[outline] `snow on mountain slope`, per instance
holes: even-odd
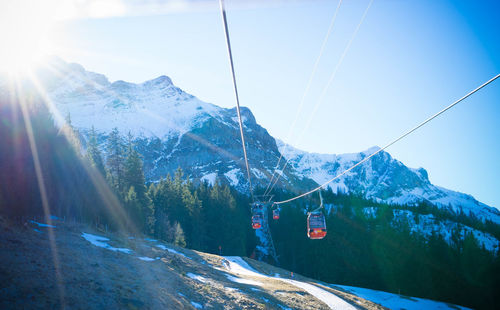
[[[231,185],[241,191],[247,191],[248,185],[246,178],[238,123],[235,109],[226,109],[204,102],[174,86],[170,78],[164,76],[139,84],[118,81],[111,83],[105,76],[87,71],[79,64],[69,64],[59,59],[52,59],[57,72],[49,71],[38,72],[39,79],[43,84],[49,97],[62,117],[58,119],[61,126],[64,117],[69,114],[73,127],[77,129],[84,140],[88,138],[89,130],[94,127],[103,150],[110,131],[116,127],[124,138],[131,132],[136,147],[143,157],[146,179],[154,181],[173,173],[181,166],[184,171],[195,183],[205,181],[212,183],[216,181]],[[255,185],[266,186],[275,164],[275,159],[280,156],[274,139],[257,123],[249,108],[242,107],[241,111],[251,167]],[[285,174],[286,186],[297,189],[304,185],[314,185],[313,180],[304,180],[290,172]]]
[[[98,132],[109,132],[116,127],[122,133],[131,133],[135,136],[164,138],[185,133],[198,124],[203,123],[209,116],[219,117],[222,109],[212,104],[206,103],[183,91],[174,85],[169,77],[164,76],[139,84],[130,83],[123,81],[109,82],[105,76],[87,71],[82,66],[75,64],[67,64],[59,60],[57,65],[61,74],[56,78],[50,79],[51,84],[47,86],[49,96],[63,117],[70,114],[73,125],[78,128],[91,128],[93,125]]]
[[[500,224],[500,211],[478,201],[469,195],[453,191],[431,184],[426,170],[422,168],[416,169],[409,168],[386,152],[381,152],[365,163],[349,172],[328,185],[335,192],[356,193],[379,202],[394,204],[413,204],[424,201],[446,208],[454,212],[463,212],[468,215],[472,214],[481,219],[488,219]],[[359,153],[337,155],[333,154],[324,154],[310,153],[299,150],[276,139],[279,150],[299,174],[312,179],[319,184],[323,184],[354,165],[358,162],[377,151],[379,147],[374,147]]]
[[[437,233],[443,236],[444,240],[450,244],[454,242],[453,234],[456,233],[458,239],[464,239],[467,234],[472,234],[478,242],[479,246],[483,247],[487,250],[496,253],[500,246],[500,241],[490,234],[459,223],[448,220],[439,220],[433,214],[420,215],[408,210],[397,210],[393,210],[393,223],[396,224],[402,223],[407,224],[411,231],[417,233],[426,237],[430,237],[433,233]],[[377,208],[369,207],[364,209],[366,214],[370,214],[371,217],[376,217],[376,210],[370,210]]]
[[[91,127],[95,127],[101,147],[105,145],[107,135],[115,126],[124,137],[130,132],[134,137],[135,145],[143,157],[146,179],[154,181],[173,173],[179,166],[195,182],[206,181],[212,183],[216,181],[231,185],[244,193],[248,188],[235,109],[225,109],[202,101],[176,87],[166,75],[138,84],[121,81],[111,82],[103,75],[87,71],[79,64],[69,64],[59,59],[53,59],[57,74],[51,71],[38,73],[48,95],[62,116],[70,115],[73,126],[78,129],[85,139]],[[357,193],[376,201],[397,204],[413,204],[424,201],[459,212],[500,223],[500,211],[479,202],[469,195],[448,190],[431,184],[424,168],[410,169],[386,152],[381,152],[366,163],[328,185],[335,191]],[[258,124],[249,108],[242,108],[242,116],[254,186],[267,186],[281,152],[291,162],[284,171],[276,171],[282,176],[275,187],[302,192],[325,182],[377,150],[375,147],[359,153],[337,155],[308,153],[286,145],[270,136],[268,132]]]

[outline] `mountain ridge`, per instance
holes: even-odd
[[[48,94],[61,114],[70,114],[73,126],[86,136],[92,126],[96,129],[101,145],[105,142],[108,133],[115,127],[124,135],[131,133],[135,138],[135,144],[143,156],[146,178],[152,182],[173,173],[178,167],[182,167],[187,175],[195,182],[207,181],[213,183],[217,179],[242,191],[248,191],[235,108],[222,108],[211,103],[206,103],[176,87],[167,75],[137,84],[119,80],[111,83],[104,75],[87,71],[79,64],[70,64],[58,59],[58,66],[63,74],[48,79]],[[429,181],[427,171],[422,168],[409,168],[384,151],[328,186],[334,191],[356,193],[379,202],[413,205],[424,200],[456,213],[463,212],[483,220],[488,219],[500,224],[500,211],[478,201],[471,196],[434,185]],[[311,153],[288,147],[281,141],[269,135],[266,129],[259,125],[249,108],[242,107],[242,116],[253,181],[257,187],[266,187],[275,170],[277,161],[281,154],[289,161],[289,165],[275,186],[299,192],[315,187],[355,164],[379,148],[373,147],[360,153],[342,154],[323,154]]]
[[[353,189],[346,185],[346,181],[352,183],[352,178],[363,179],[369,183],[362,190],[365,194],[365,198],[373,199],[377,202],[382,202],[402,205],[407,204],[411,205],[423,201],[427,201],[433,204],[448,208],[455,213],[463,211],[468,215],[472,213],[482,219],[492,219],[497,224],[500,220],[500,212],[496,209],[478,201],[470,195],[451,190],[432,184],[429,179],[427,171],[423,168],[411,168],[406,166],[401,162],[393,158],[388,152],[382,151],[369,161],[336,180],[328,185],[334,192],[338,191],[360,193],[360,189],[356,188]],[[277,139],[280,151],[295,169],[314,180],[319,184],[324,183],[380,149],[379,147],[375,146],[359,153],[335,154],[328,154],[310,153],[297,149]],[[386,184],[384,178],[388,177],[411,178],[397,184],[403,189],[399,193],[390,188],[390,184]],[[401,169],[377,171],[381,160],[393,162],[392,167]],[[369,180],[369,175],[375,173],[375,180]],[[390,190],[390,195],[384,199],[384,195],[388,195],[387,190]],[[473,208],[480,208],[479,212]],[[468,204],[459,205],[464,202]],[[420,185],[415,188],[415,184]]]

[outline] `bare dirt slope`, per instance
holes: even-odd
[[[101,232],[86,226],[54,221],[55,229],[32,222],[21,226],[2,221],[0,237],[0,309],[55,309],[63,307],[69,309],[189,309],[197,308],[214,309],[331,309],[322,299],[331,297],[330,293],[340,297],[339,301],[357,309],[383,309],[379,306],[349,293],[321,286],[306,278],[296,274],[291,282],[285,279],[289,272],[266,264],[248,259],[241,262],[259,274],[237,272],[228,265],[228,258],[180,248],[153,240]],[[304,285],[310,285],[318,288],[320,295],[310,293],[312,287],[300,288]],[[50,242],[50,229],[53,231],[54,243]]]

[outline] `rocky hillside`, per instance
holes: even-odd
[[[418,298],[402,296],[356,287],[346,287],[319,282],[264,263],[241,257],[225,257],[179,248],[169,244],[138,236],[117,235],[100,231],[82,224],[72,223],[54,217],[50,225],[41,221],[29,220],[20,226],[0,219],[0,243],[2,250],[0,254],[0,308],[5,309],[72,308],[99,309],[317,309],[419,309],[425,308],[442,309],[466,309],[455,305]]]
[[[94,126],[99,136],[99,141],[104,145],[108,134],[115,126],[125,138],[130,133],[143,157],[146,176],[149,181],[154,181],[173,173],[179,166],[194,182],[205,181],[212,183],[218,180],[244,192],[248,187],[242,157],[241,144],[235,110],[221,108],[213,104],[204,102],[176,87],[168,77],[164,76],[139,84],[117,81],[112,83],[103,75],[87,71],[79,64],[68,64],[59,59],[53,59],[57,74],[42,70],[39,75],[51,99],[62,117],[58,118],[59,123],[69,113],[73,125],[82,135],[83,140],[87,139],[89,130]],[[382,152],[369,161],[329,186],[334,190],[360,194],[370,199],[396,204],[414,204],[421,201],[426,201],[444,208],[500,223],[500,211],[479,202],[471,196],[442,188],[430,183],[426,170],[409,168],[386,152]],[[275,139],[258,123],[249,109],[243,108],[242,113],[253,182],[257,186],[266,187],[282,152],[291,163],[283,172],[276,186],[296,191],[303,191],[324,182],[374,152],[376,147],[360,153],[338,155],[309,153],[295,149]]]

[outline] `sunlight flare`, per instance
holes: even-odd
[[[0,72],[12,74],[23,74],[39,62],[50,50],[47,34],[54,20],[49,13],[51,8],[46,6],[46,3],[40,3],[29,1],[10,1],[2,5],[2,9],[0,15],[0,39],[2,42],[2,49],[0,49]]]

